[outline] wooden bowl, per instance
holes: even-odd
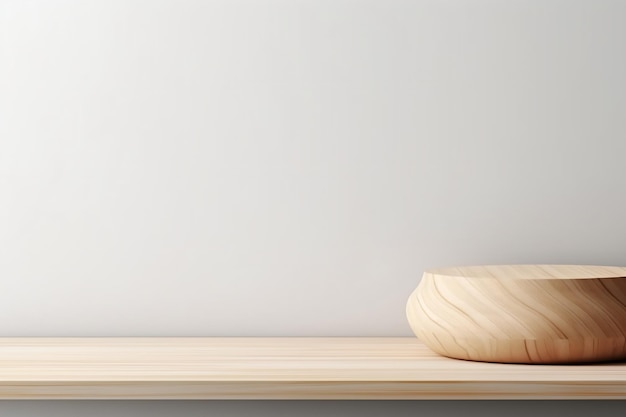
[[[407,305],[408,321],[416,336],[435,352],[448,357],[478,361],[510,363],[534,363],[538,364],[591,362],[626,359],[626,267],[559,265],[500,265],[441,268],[426,271],[421,281],[409,298]]]

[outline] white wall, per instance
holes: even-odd
[[[626,153],[626,1],[556,0],[225,0],[221,1],[165,0],[0,0],[0,335],[411,335],[404,316],[404,302],[425,268],[453,264],[506,263],[584,263],[626,265],[626,176],[623,164]]]

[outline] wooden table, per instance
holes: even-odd
[[[517,365],[471,362],[440,357],[431,352],[415,338],[363,338],[0,338],[0,398],[5,399],[626,399],[626,363],[611,363],[588,365]]]

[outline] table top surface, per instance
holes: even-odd
[[[473,362],[446,358],[433,353],[414,337],[294,338],[242,338],[0,338],[0,382],[32,381],[36,382],[51,381],[415,381],[419,382],[438,381],[459,382],[476,381],[565,381],[595,383],[612,382],[626,383],[626,363],[606,363],[582,365],[528,365]]]

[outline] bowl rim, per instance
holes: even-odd
[[[515,280],[566,280],[599,279],[626,278],[626,267],[616,266],[557,264],[492,264],[488,265],[475,265],[442,267],[426,269],[424,276],[428,275],[445,278]]]

